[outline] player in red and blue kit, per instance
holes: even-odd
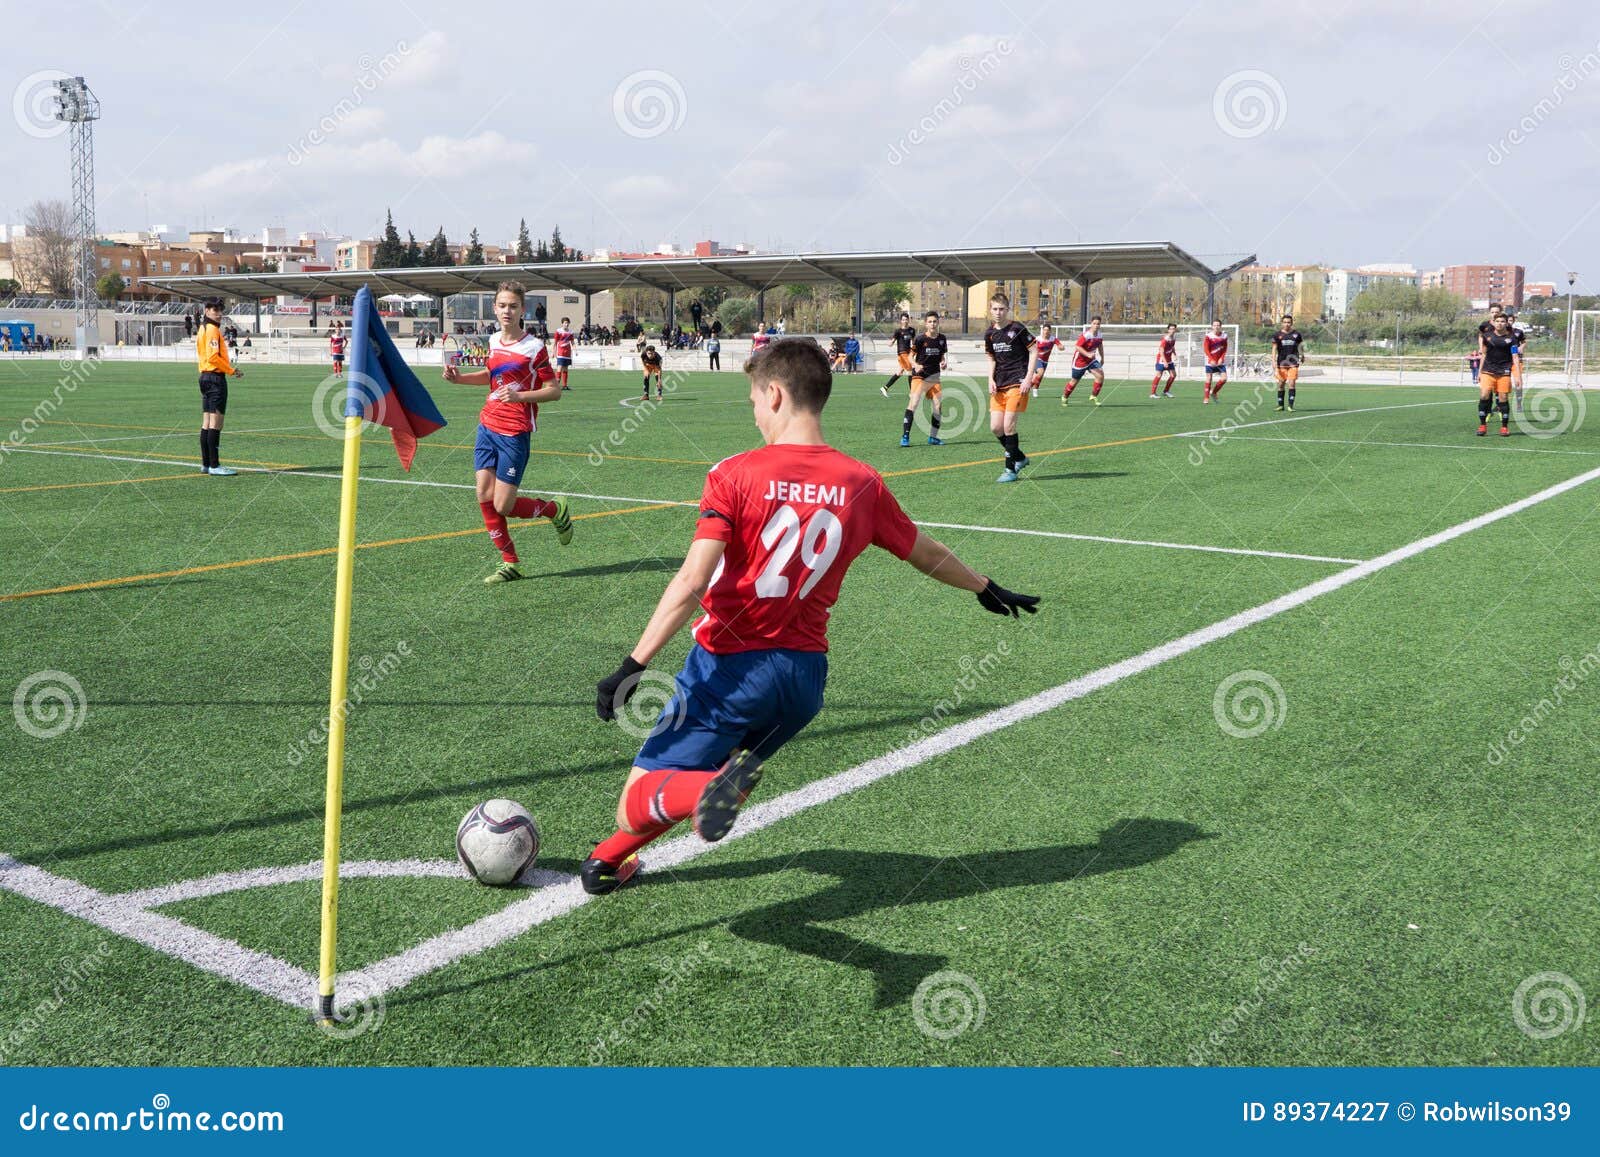
[[[1055,348],[1064,344],[1061,339],[1054,337],[1054,329],[1051,325],[1045,324],[1040,327],[1040,335],[1034,347],[1037,366],[1031,378],[1031,395],[1037,398],[1039,386],[1046,375],[1049,359]]]
[[[1223,332],[1221,320],[1213,320],[1209,330],[1203,337],[1203,349],[1206,379],[1202,404],[1207,404],[1217,396],[1227,379],[1227,360],[1229,337]]]
[[[573,348],[575,336],[570,329],[570,319],[563,317],[560,326],[552,336],[555,349],[555,378],[563,390],[570,389],[569,371],[573,358]]]
[[[647,665],[701,606],[706,614],[693,626],[693,643],[670,699],[636,757],[617,809],[618,831],[598,845],[580,869],[582,887],[591,894],[610,893],[638,871],[637,851],[686,818],[707,842],[724,838],[762,774],[762,765],[821,710],[827,671],[827,621],[849,564],[870,545],[880,546],[940,582],[975,593],[983,608],[1003,616],[1036,612],[1038,598],[1008,591],[975,572],[912,523],[875,470],[825,444],[819,418],[833,384],[828,358],[811,339],[777,340],[747,363],[751,400],[764,446],[721,461],[707,475],[693,541],[638,643],[615,672],[597,684],[597,714],[612,720],[636,691]]]
[[[341,322],[335,321],[329,335],[329,348],[335,376],[343,375],[344,370],[346,339]]]
[[[1102,317],[1094,316],[1074,344],[1074,359],[1069,381],[1066,385],[1062,397],[1062,404],[1067,406],[1071,395],[1085,374],[1089,374],[1093,380],[1091,396],[1095,405],[1101,405],[1100,394],[1104,380],[1102,357],[1103,340],[1100,333]]]
[[[1161,397],[1172,397],[1171,390],[1175,380],[1175,348],[1178,325],[1169,323],[1164,333],[1158,340],[1158,347],[1155,368],[1155,375],[1152,380],[1150,397],[1154,400],[1157,396],[1157,389],[1163,375],[1166,376],[1165,388],[1161,391]]]
[[[509,533],[507,518],[550,518],[563,547],[572,541],[572,524],[565,499],[550,501],[517,496],[530,451],[530,435],[535,428],[539,403],[559,400],[563,387],[549,384],[555,379],[543,341],[523,328],[525,288],[518,282],[502,282],[493,301],[499,331],[489,338],[486,368],[464,371],[451,364],[442,373],[448,382],[492,386],[481,412],[474,452],[478,503],[492,543],[502,556],[502,565],[483,581],[492,585],[520,579],[519,559]]]

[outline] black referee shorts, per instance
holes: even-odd
[[[228,390],[227,375],[216,372],[204,372],[199,375],[199,388],[201,396],[203,413],[225,414]]]

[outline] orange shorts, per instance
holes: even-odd
[[[1497,375],[1483,373],[1480,377],[1480,392],[1510,393],[1512,382],[1511,374]]]
[[[913,369],[913,364],[912,355],[908,352],[898,353],[898,364],[900,371],[905,372],[909,371]]]
[[[914,392],[920,387],[925,398],[932,399],[939,399],[942,394],[942,387],[940,381],[936,378],[930,380],[920,376],[912,376],[911,381],[911,388]]]
[[[1296,383],[1298,378],[1298,366],[1277,366],[1277,380],[1281,383]]]
[[[1030,389],[1019,382],[996,390],[990,397],[990,412],[1001,412],[1020,413],[1027,410],[1030,394]]]

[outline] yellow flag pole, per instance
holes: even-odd
[[[357,500],[357,491],[363,418],[359,414],[346,417],[336,578],[328,736],[319,983],[316,1019],[322,1023],[333,1023],[336,974],[336,942],[346,716],[348,712],[347,691]]]

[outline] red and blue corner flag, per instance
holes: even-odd
[[[345,416],[358,416],[389,428],[401,464],[408,472],[413,462],[417,440],[447,425],[431,396],[402,357],[373,306],[370,290],[364,285],[355,297],[350,348],[349,380]]]

